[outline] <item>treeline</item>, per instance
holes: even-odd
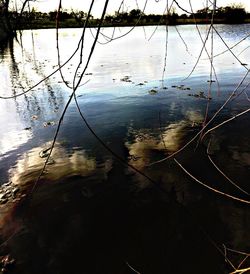
[[[150,14],[148,15],[144,14],[140,9],[134,9],[129,12],[117,12],[113,15],[106,15],[104,23],[104,26],[115,26],[144,25],[168,24],[168,25],[200,23],[209,23],[213,17],[215,23],[241,23],[250,22],[250,15],[242,6],[233,5],[219,8],[214,11],[210,9],[206,8],[199,10],[193,14],[185,14],[179,15],[173,9],[169,14],[165,15]],[[14,28],[44,28],[55,27],[55,21],[59,21],[59,27],[81,27],[84,23],[88,14],[82,11],[61,11],[58,15],[57,11],[46,13],[38,12],[33,9],[29,12],[25,11],[21,15],[15,12],[9,12],[9,17],[12,24],[17,26]],[[96,26],[100,20],[91,16],[88,25],[89,27]]]
[[[245,8],[241,5],[233,4],[230,6],[223,7],[217,8],[213,14],[213,10],[206,8],[199,10],[195,13],[195,17],[198,19],[206,19],[211,20],[211,19],[213,15],[215,20],[222,20],[226,23],[243,23],[248,19],[249,21],[250,17],[250,14],[246,12]]]

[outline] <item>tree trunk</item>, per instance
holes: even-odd
[[[14,33],[9,20],[9,0],[0,0],[0,41],[6,40],[7,39],[11,37],[13,37]]]

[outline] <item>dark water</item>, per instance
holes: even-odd
[[[147,41],[155,27],[145,27],[146,38],[142,28],[137,28],[128,36],[106,45],[98,45],[89,68],[83,82],[91,80],[77,91],[77,98],[83,114],[99,138],[120,157],[152,179],[150,180],[122,163],[105,149],[89,130],[81,118],[73,100],[64,118],[49,165],[32,195],[24,196],[33,186],[46,158],[41,158],[41,152],[49,148],[62,112],[71,92],[63,83],[58,72],[26,95],[13,99],[0,101],[0,179],[2,184],[11,181],[13,187],[18,186],[18,194],[1,205],[1,241],[6,241],[1,247],[1,255],[9,254],[17,262],[7,270],[11,273],[135,273],[134,269],[141,273],[228,273],[234,269],[225,259],[225,248],[248,253],[250,248],[249,226],[250,222],[249,205],[215,193],[194,181],[172,159],[150,166],[152,162],[163,158],[179,149],[200,131],[208,107],[207,119],[211,118],[240,83],[247,71],[229,52],[214,58],[214,63],[218,79],[210,85],[210,63],[205,53],[192,76],[183,81],[190,73],[202,46],[194,26],[179,26],[179,30],[186,45],[182,41],[173,26],[169,28],[168,50],[166,72],[162,81],[165,47],[165,29],[160,27],[150,41]],[[215,130],[198,143],[197,139],[175,157],[188,172],[209,186],[241,199],[250,200],[239,188],[250,193],[249,180],[250,154],[249,131],[249,115],[245,114]],[[17,95],[53,71],[58,65],[54,30],[24,31],[21,41],[11,43],[1,51],[1,96]],[[248,75],[233,98],[210,125],[212,127],[249,108]],[[80,29],[61,30],[60,41],[62,60],[66,60],[76,46]],[[248,25],[235,26],[215,26],[231,47],[248,34]],[[234,52],[243,64],[249,60],[249,38],[234,48]],[[74,58],[63,70],[66,80],[71,82],[78,58]],[[226,249],[228,258],[236,268],[245,256]],[[218,37],[214,35],[214,55],[218,54],[227,49]],[[220,174],[209,160],[207,153],[208,145],[210,157],[238,188]],[[89,50],[92,37],[89,32],[84,50]],[[117,36],[124,32],[127,28],[116,30]],[[248,258],[241,267],[248,267],[250,263]],[[201,26],[201,33],[205,34],[207,26]],[[212,100],[207,99],[210,87]],[[105,33],[113,33],[108,28]]]

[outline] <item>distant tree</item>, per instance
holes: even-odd
[[[204,8],[196,11],[198,12],[195,13],[195,17],[198,19],[201,19],[210,18],[212,13],[212,10],[206,7],[207,8]]]
[[[126,23],[128,21],[129,15],[127,12],[115,12],[115,16],[113,18],[113,22],[116,23],[122,23],[120,22]]]
[[[63,11],[63,10],[59,12],[59,15],[58,12],[59,11],[55,10],[50,12],[49,13],[49,18],[51,21],[55,21],[57,17],[58,14],[60,21],[64,21],[71,18],[75,18],[74,17],[72,13],[69,14],[67,11]]]
[[[155,24],[160,23],[161,19],[162,19],[162,15],[150,14],[145,17],[147,23],[149,24],[152,23],[150,24]]]
[[[83,11],[76,11],[72,10],[70,14],[70,18],[73,19],[81,25],[82,25],[84,21],[85,21],[87,17],[87,13]],[[89,18],[91,21],[93,18],[93,17],[91,14]]]
[[[0,10],[1,12],[8,11],[9,4],[9,0],[0,0]]]
[[[215,16],[215,18],[222,19],[226,22],[229,23],[243,23],[246,18],[247,14],[243,5],[241,4],[231,4],[230,6],[222,7],[216,9],[214,14]],[[213,12],[213,10],[207,7],[199,10],[195,13],[195,17],[201,19],[209,18],[211,19]]]
[[[105,22],[110,23],[112,23],[114,19],[114,16],[110,15],[106,15],[105,18]]]
[[[143,16],[143,12],[139,9],[134,9],[129,12],[129,16],[133,19],[138,19],[142,14]]]
[[[182,19],[187,19],[188,18],[187,14],[182,14],[178,17]]]
[[[16,29],[21,27],[22,21],[22,17],[24,13],[28,3],[34,1],[34,2],[37,0],[24,0],[18,10],[11,10],[10,12],[10,4],[14,1],[8,0],[0,0],[0,32],[2,32],[6,33],[6,38],[9,37],[13,37],[15,34]],[[34,16],[34,11],[33,14]]]
[[[246,18],[246,14],[247,14],[244,7],[241,5],[232,4],[231,6],[228,6],[223,9],[225,18],[228,23],[243,23]]]
[[[9,36],[13,36],[13,31],[10,23],[9,16],[9,0],[0,0],[0,38],[1,40],[6,38]]]
[[[177,13],[176,14],[176,10],[175,8],[171,8],[168,12],[164,17],[164,23],[166,24],[175,25],[176,23],[176,19],[179,17]]]

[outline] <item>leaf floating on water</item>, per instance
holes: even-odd
[[[195,94],[188,94],[188,96],[190,96],[198,98],[206,99],[210,100],[213,99],[209,96],[206,96],[203,91],[201,91]]]
[[[209,83],[217,82],[215,80],[207,80],[208,84]]]
[[[186,86],[182,84],[182,85],[179,86],[173,85],[170,87],[175,88],[179,90],[191,90],[191,88],[190,87],[186,87]]]
[[[131,76],[124,76],[124,77],[120,79],[120,81],[125,82],[133,82],[130,80]]]
[[[38,116],[37,115],[33,115],[31,118],[33,119],[31,120],[37,120],[38,118]]]
[[[154,95],[158,93],[158,91],[154,89],[151,89],[149,92],[150,95]]]
[[[19,187],[11,182],[9,182],[0,186],[0,204],[5,204],[10,201],[14,201],[16,199],[17,195],[20,190]]]
[[[51,149],[51,147],[47,148],[46,148],[39,152],[39,154],[40,158],[43,158],[48,157]]]
[[[55,125],[55,122],[53,121],[47,121],[49,122],[44,122],[43,125],[44,127],[51,126]]]

